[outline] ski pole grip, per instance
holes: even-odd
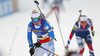
[[[39,5],[39,2],[35,0],[34,2],[38,5]]]
[[[81,16],[82,14],[81,15],[82,10],[79,10],[80,14]]]
[[[82,10],[79,10],[79,12],[82,12]]]

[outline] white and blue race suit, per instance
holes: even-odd
[[[36,35],[37,36],[37,43],[39,41],[47,38],[50,37],[51,39],[54,39],[54,33],[52,27],[49,25],[48,21],[46,21],[46,20],[44,21],[44,27],[42,28],[41,23],[37,26],[35,24],[33,27],[31,26],[33,22],[32,21],[28,24],[27,37],[28,38],[28,43],[29,43],[29,45],[33,44],[33,40],[32,40],[32,30]],[[41,48],[37,48],[35,50],[34,56],[43,56],[46,53],[48,56],[54,55],[51,53]],[[41,44],[41,46],[53,52],[55,52],[55,48],[54,48],[54,41],[52,40],[48,42],[44,43]],[[48,32],[44,31],[44,29],[47,30]],[[30,48],[33,48],[33,46],[30,47]],[[43,28],[45,28],[43,29]]]

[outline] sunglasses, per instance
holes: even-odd
[[[41,17],[40,16],[37,18],[32,18],[31,16],[31,20],[34,22],[38,22],[39,21]]]
[[[81,21],[81,23],[87,23],[87,21]]]

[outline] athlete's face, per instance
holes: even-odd
[[[33,20],[34,25],[38,26],[40,24],[41,20],[40,18],[40,20],[35,22]]]
[[[40,24],[41,18],[40,20],[41,17],[40,16],[37,18],[32,18],[31,16],[31,19],[34,24],[34,25],[38,26]]]
[[[87,25],[87,21],[82,21],[80,22],[82,26],[86,26]]]

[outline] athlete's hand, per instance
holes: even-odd
[[[33,55],[35,51],[34,48],[30,48],[29,53],[30,51],[30,55]]]
[[[95,34],[95,31],[92,31],[92,36],[96,35]]]
[[[68,47],[65,47],[65,53],[69,52],[68,51]]]
[[[41,43],[40,42],[36,42],[34,45],[34,46],[39,47],[41,47]]]
[[[65,47],[65,56],[67,56],[68,52],[68,47]]]

